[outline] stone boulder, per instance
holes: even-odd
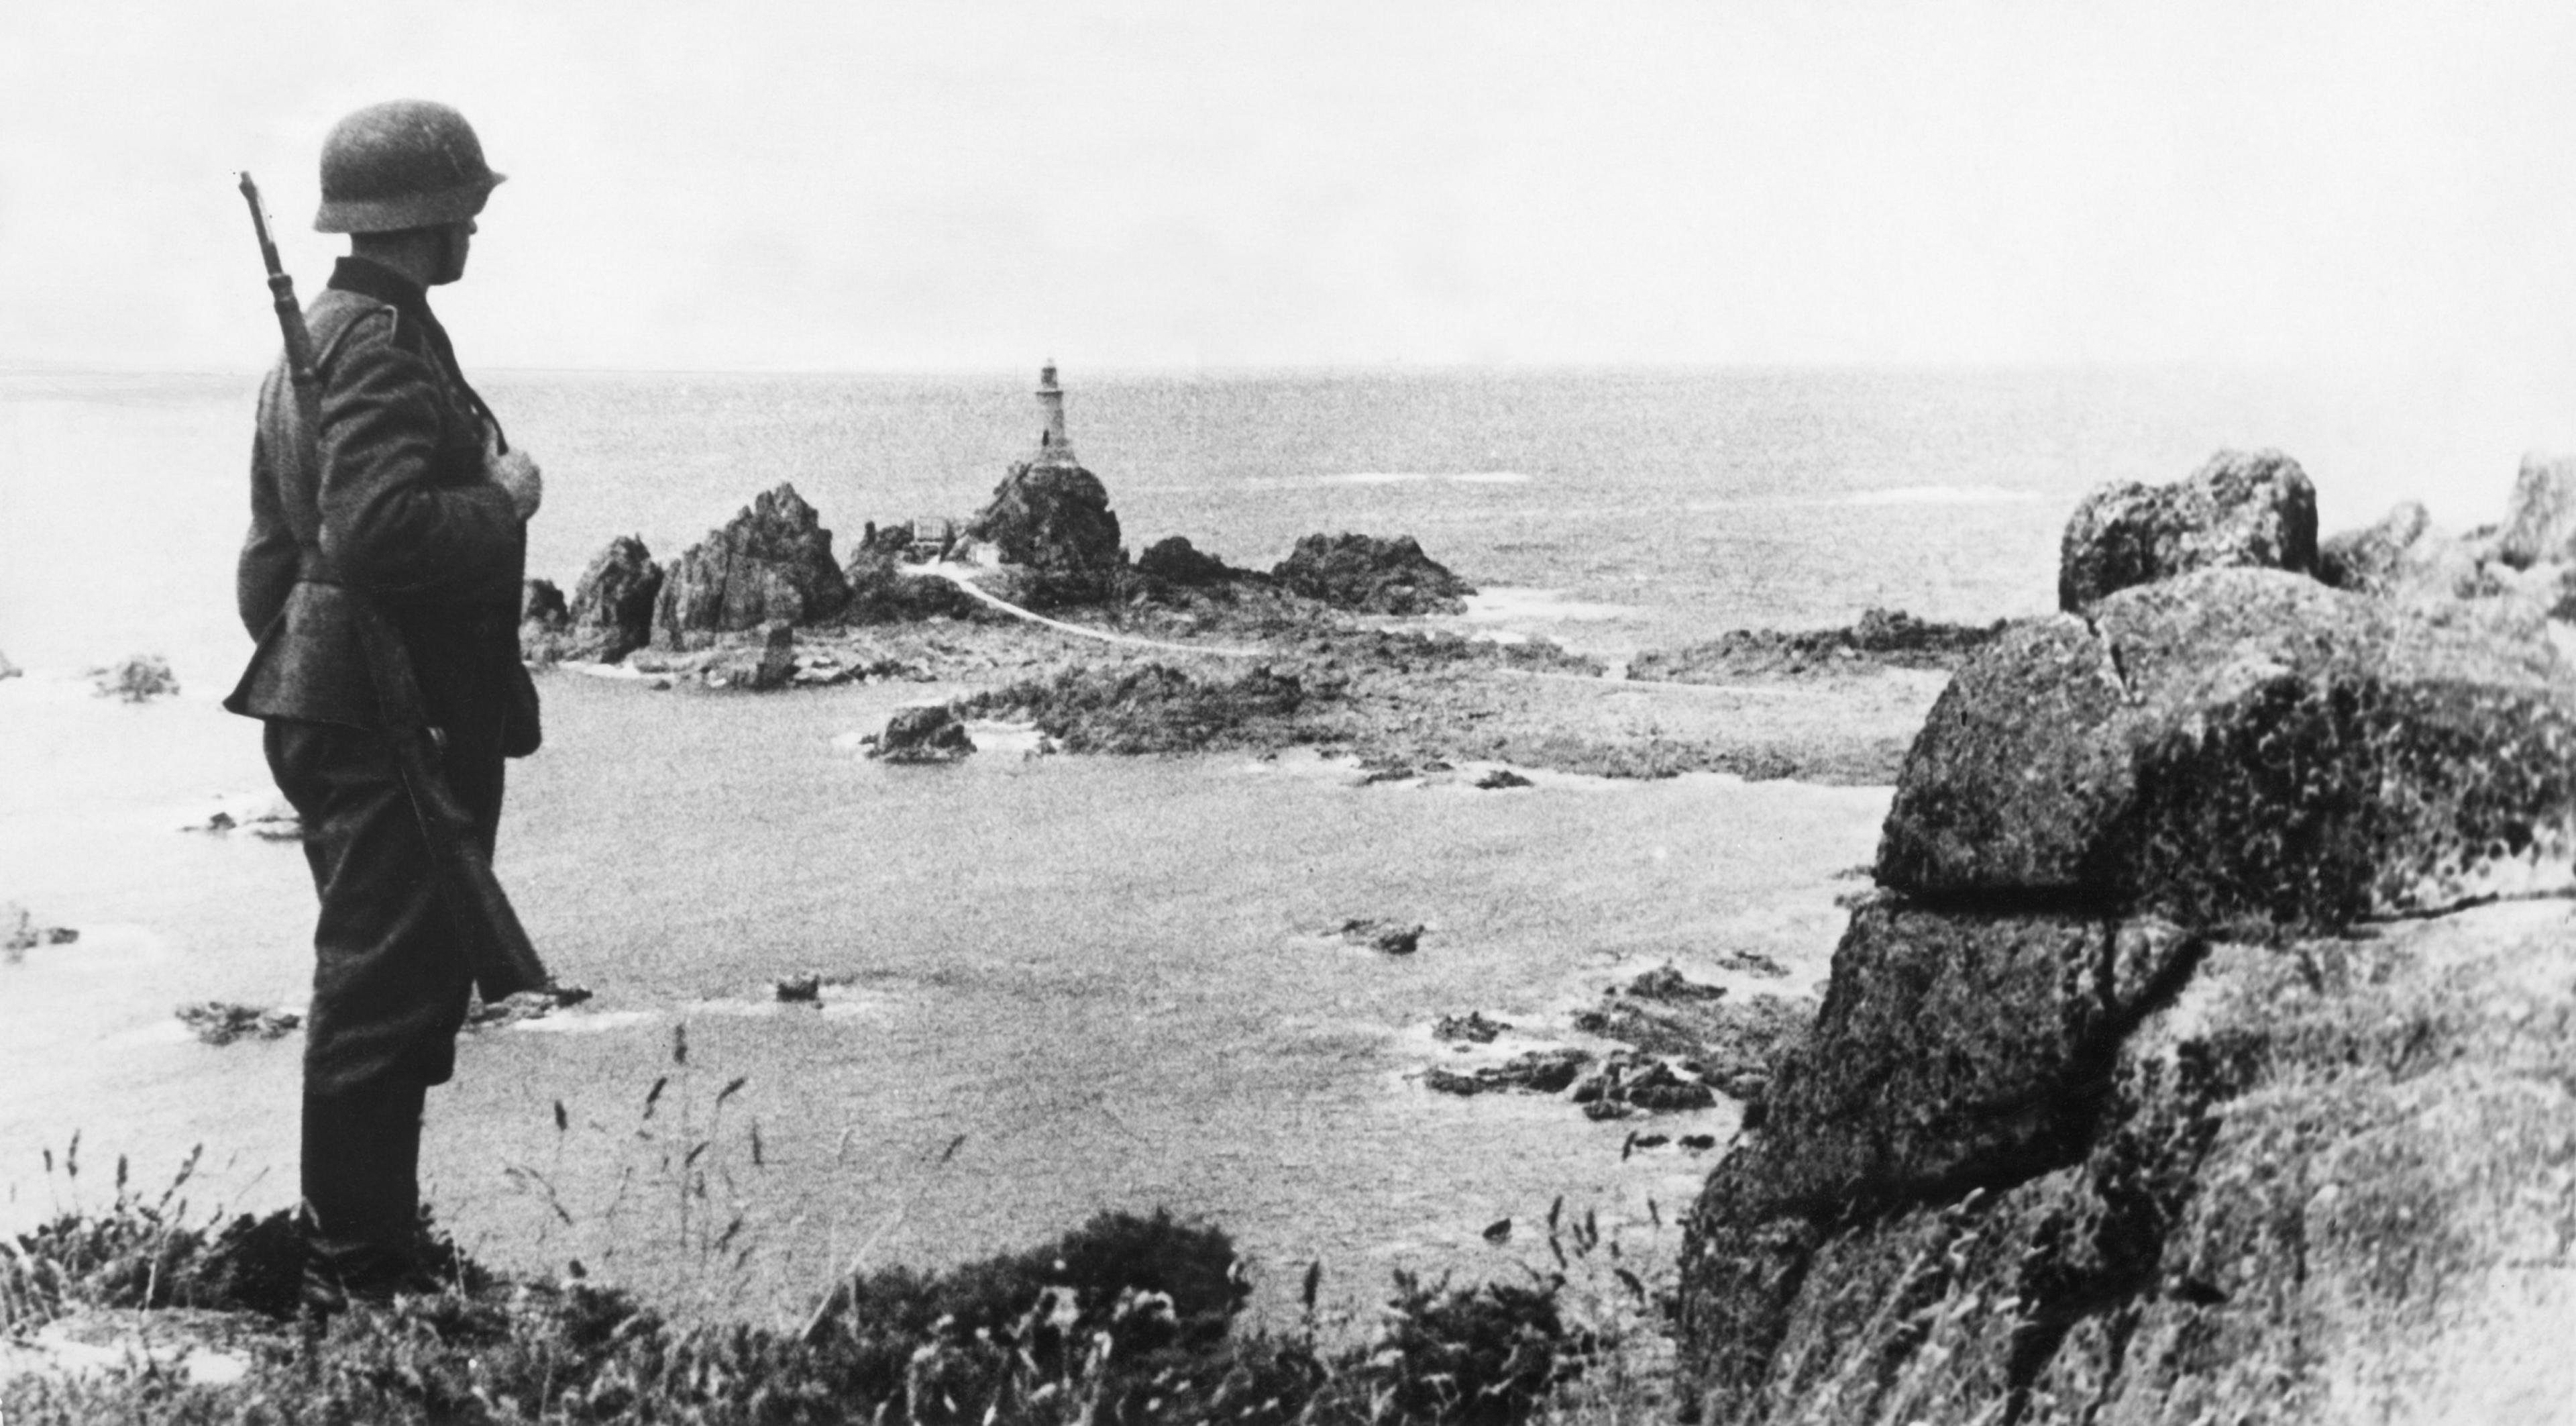
[[[622,535],[612,540],[589,564],[576,584],[567,612],[566,657],[614,664],[649,644],[665,574],[640,538]]]
[[[1278,582],[1295,593],[1345,609],[1393,615],[1453,614],[1465,612],[1464,598],[1477,591],[1426,554],[1410,534],[1387,540],[1348,532],[1334,537],[1319,533],[1300,538],[1288,558],[1275,566],[1271,574]]]
[[[2313,574],[2317,565],[2317,522],[2313,486],[2295,461],[2275,449],[2255,452],[2221,451],[2187,480],[2157,486],[2123,481],[2098,488],[2078,505],[2061,540],[2060,609],[2077,613],[2118,590],[2212,567],[2250,566]]]
[[[8,659],[5,653],[0,653],[0,681],[21,676],[24,671]]]
[[[839,616],[848,600],[847,582],[832,554],[831,534],[790,484],[780,484],[680,556],[666,572],[656,601],[655,633],[666,648],[702,646],[716,633],[749,630],[774,620],[813,625]]]
[[[2320,545],[2318,578],[2332,587],[2372,596],[2418,602],[2469,599],[2492,596],[2503,592],[2487,568],[2492,541],[2470,541],[2434,526],[2421,502],[2405,501],[2372,525],[2334,535]]]
[[[2497,538],[2497,557],[2506,565],[2521,570],[2541,561],[2576,562],[2576,457],[2533,452],[2523,456],[2506,521]]]
[[[996,489],[988,505],[968,522],[963,533],[968,539],[990,544],[1003,562],[1024,567],[1036,578],[1028,596],[1043,604],[1086,602],[1107,598],[1126,563],[1119,523],[1102,482],[1086,469],[1060,460],[1017,463]]]
[[[2292,928],[2341,926],[2358,918],[2433,912],[2499,894],[2576,887],[2576,685],[2550,642],[2501,626],[2344,594],[2285,572],[2221,568],[2128,590],[2099,603],[2088,621],[2062,615],[2017,627],[1952,681],[1907,756],[1881,842],[1876,875],[1890,889],[1933,900],[1999,895],[2154,908],[2192,926],[2256,922]]]
[[[1185,536],[1173,535],[1149,545],[1138,557],[1135,566],[1138,573],[1164,584],[1182,587],[1211,587],[1225,584],[1244,576],[1248,572],[1235,569],[1220,559],[1197,550]]]
[[[951,762],[977,751],[962,721],[945,704],[900,708],[890,718],[882,732],[875,736],[868,756],[890,762],[905,763]]]
[[[2129,1007],[2130,1033],[2098,1038],[2035,1098],[2008,1078],[1930,1097],[1962,1137],[1953,1143],[1917,1121],[1927,1096],[1911,1089],[1828,1127],[1810,1115],[1769,1121],[1714,1172],[1686,1226],[1678,1315],[1686,1389],[1705,1426],[1886,1423],[2438,1420],[2542,1420],[2576,1395],[2576,1362],[2561,1347],[2576,1293],[2566,1280],[2563,1225],[2576,1217],[2576,1108],[2576,916],[2563,901],[2499,905],[2395,926],[2374,939],[2307,942],[2296,956],[2236,944],[2210,947],[2184,981]],[[1843,1016],[1831,1079],[1899,1085],[1954,1055],[2054,1054],[2071,1022],[2035,1013],[2018,1043],[2007,1011],[1958,999],[1959,1035]],[[1803,1197],[1819,1128],[1842,1144],[1945,1144],[1919,1179],[1887,1178],[1864,1200]],[[1976,1098],[2001,1122],[2055,1110],[2053,1147],[1981,1157]],[[2068,1004],[2068,990],[2038,977],[2004,993],[2012,1005]]]

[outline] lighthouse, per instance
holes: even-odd
[[[1042,367],[1036,392],[1044,420],[1038,451],[1032,465],[1078,466],[1067,437],[1063,405],[1063,392],[1058,383],[1055,364],[1050,358]]]

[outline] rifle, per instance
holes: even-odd
[[[361,639],[395,765],[437,869],[441,896],[462,943],[476,987],[487,1005],[522,991],[550,988],[554,983],[498,881],[478,837],[473,818],[455,796],[436,757],[443,735],[429,723],[407,648],[378,603],[361,589],[343,586],[358,615]],[[318,551],[320,387],[311,336],[269,230],[255,182],[243,171],[239,185],[251,214],[284,344],[286,370],[298,418],[291,460],[299,487],[282,500],[291,526],[306,551]]]

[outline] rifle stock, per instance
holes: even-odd
[[[407,648],[379,605],[365,591],[350,586],[345,592],[361,612],[361,638],[393,758],[438,872],[440,892],[464,948],[476,987],[486,1003],[496,1003],[513,993],[550,987],[553,981],[494,874],[470,814],[456,798],[440,765]],[[284,270],[252,177],[243,171],[239,186],[251,213],[284,346],[285,367],[298,417],[292,453],[304,500],[288,499],[295,529],[308,548],[318,547],[314,510],[320,484],[320,392],[313,345],[290,277]]]

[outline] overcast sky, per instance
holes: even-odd
[[[2567,5],[1616,3],[751,3],[137,3],[7,0],[0,17],[0,364],[252,369],[275,348],[232,170],[261,178],[308,296],[339,247],[310,231],[318,141],[340,113],[383,97],[430,96],[462,107],[509,181],[492,199],[467,281],[438,299],[475,367],[1019,368],[1047,352],[1083,367],[1412,362],[2206,362],[2576,374],[2576,15]]]

